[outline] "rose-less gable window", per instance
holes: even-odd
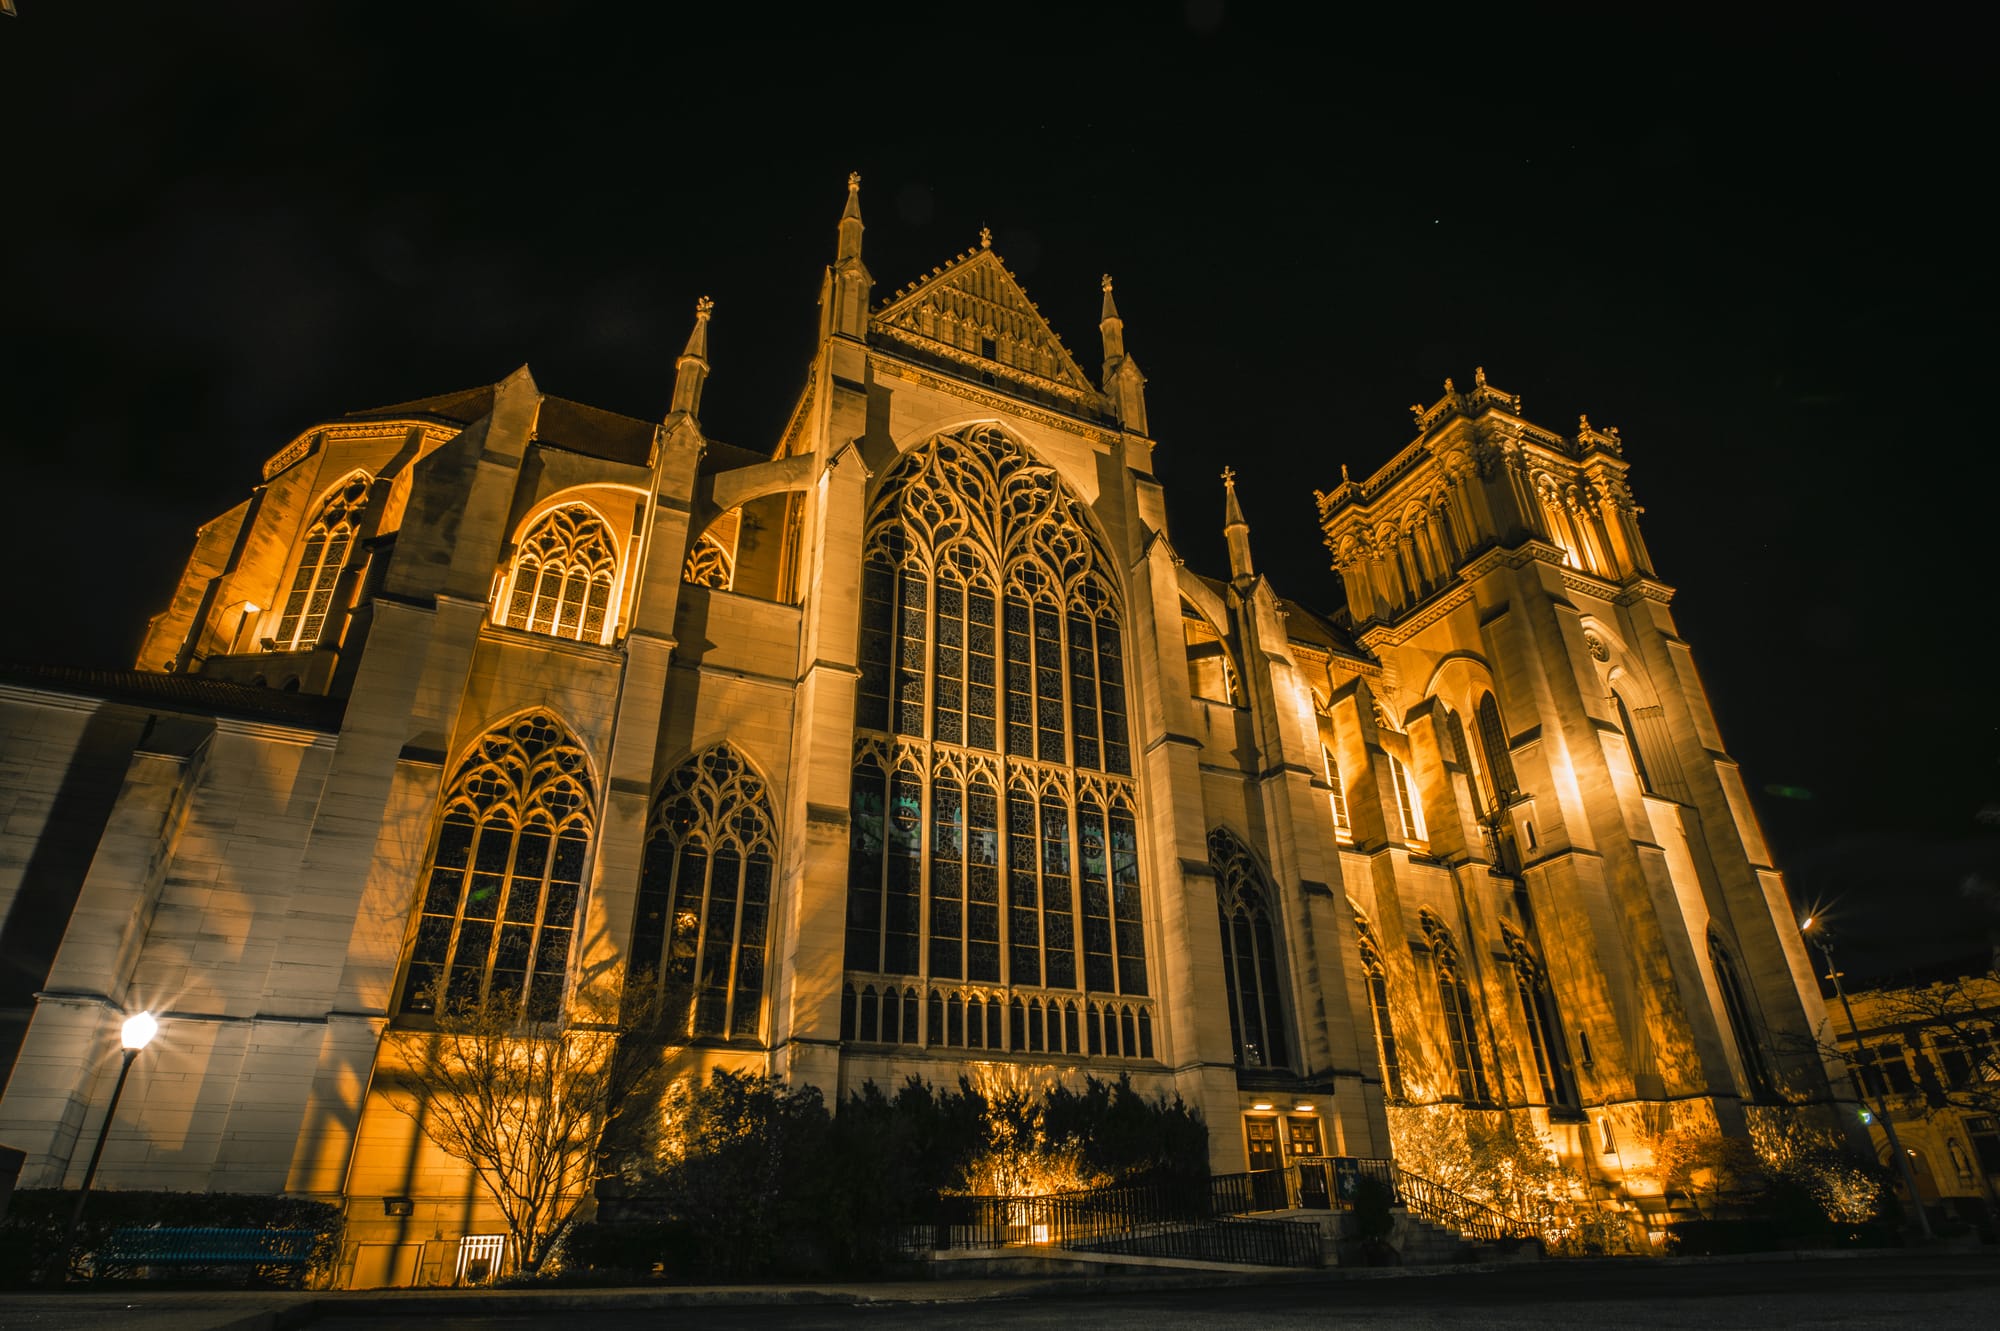
[[[310,651],[318,645],[331,612],[337,588],[359,530],[372,479],[365,473],[355,473],[324,501],[307,532],[293,576],[281,603],[279,624],[275,635],[264,645],[271,651]]]
[[[554,509],[539,520],[521,541],[498,599],[505,626],[584,642],[601,643],[607,637],[609,609],[618,572],[617,545],[607,525],[592,509],[580,503]]]
[[[553,1018],[560,1010],[594,822],[594,792],[584,752],[560,721],[538,710],[485,734],[461,763],[444,796],[430,863],[423,875],[419,911],[398,1012],[421,1016],[452,1008],[511,1006],[533,1020]]]

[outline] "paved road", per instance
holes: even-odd
[[[564,1313],[562,1322],[586,1322],[590,1331],[635,1331],[679,1324],[715,1331],[782,1327],[790,1331],[901,1331],[945,1325],[1029,1331],[1096,1331],[1115,1328],[1178,1331],[1224,1326],[1256,1327],[1260,1331],[1362,1327],[1417,1331],[1443,1327],[1790,1328],[1992,1328],[2000,1325],[2000,1255],[1989,1251],[1965,1255],[1706,1265],[1563,1263],[1491,1272],[1289,1284],[1260,1287],[1022,1299],[814,1307],[708,1308],[671,1311]],[[314,1321],[314,1331],[385,1331],[394,1326],[422,1327],[426,1331],[517,1331],[546,1319],[452,1316],[402,1320],[330,1317]]]
[[[963,1326],[1020,1331],[1177,1331],[1234,1325],[1276,1331],[1354,1327],[1417,1331],[1433,1328],[1665,1328],[1890,1327],[1932,1331],[2000,1327],[2000,1253],[1990,1249],[1950,1255],[1865,1254],[1845,1259],[1727,1263],[1550,1263],[1483,1271],[1424,1270],[1217,1288],[1164,1289],[1149,1277],[1117,1279],[1118,1292],[1101,1294],[993,1279],[793,1289],[794,1303],[726,1307],[735,1299],[787,1297],[782,1290],[556,1291],[504,1296],[541,1306],[541,1311],[503,1317],[481,1310],[482,1295],[446,1295],[416,1316],[367,1312],[375,1296],[144,1291],[0,1296],[0,1329],[7,1331],[249,1331],[277,1314],[294,1327],[310,1316],[312,1331],[520,1331],[549,1324],[572,1331],[632,1331],[695,1327],[702,1331],[914,1331]],[[615,1307],[672,1300],[684,1306]]]

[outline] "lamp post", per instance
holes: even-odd
[[[1881,1110],[1869,1105],[1864,1098],[1861,1103],[1881,1123],[1915,1213],[1920,1232],[1926,1240],[1934,1237],[1907,1153],[1902,1146],[1892,1118],[1886,1111],[1886,1099]],[[1831,981],[1848,1021],[1857,1053],[1863,1049],[1861,1032],[1832,957],[1831,943],[1821,929],[1812,941],[1819,951],[1827,968],[1827,978]],[[1802,925],[1802,934],[1814,934],[1816,920],[1809,915]],[[1854,1077],[1858,1098],[1866,1093],[1859,1074]]]
[[[121,1028],[122,1062],[79,1193],[66,1230],[63,1252],[66,1260],[73,1234],[79,1222],[106,1144],[108,1133],[131,1068],[138,1053],[150,1043],[158,1031],[158,1022],[151,1013],[142,1011],[127,1018]]]

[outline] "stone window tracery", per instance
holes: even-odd
[[[601,642],[605,639],[612,592],[617,576],[617,545],[604,521],[586,505],[572,504],[554,509],[542,517],[521,540],[500,598],[505,626],[585,642]]]
[[[730,589],[733,579],[733,563],[727,550],[713,537],[705,533],[697,538],[685,561],[682,576],[684,582],[723,590]]]
[[[641,876],[633,936],[632,973],[658,988],[666,1033],[679,1038],[755,1039],[759,1036],[767,952],[767,933],[776,851],[776,826],[766,784],[737,750],[725,743],[709,748],[678,767],[663,784],[654,805]]]
[[[503,1004],[534,1020],[552,1019],[560,1010],[594,822],[594,791],[584,751],[558,719],[538,710],[485,734],[462,761],[442,799],[430,860],[427,864],[398,1012],[418,1016],[434,1014],[438,1008]]]
[[[1288,1067],[1290,1063],[1282,979],[1268,881],[1250,850],[1227,829],[1216,828],[1208,836],[1209,862],[1216,874],[1226,994],[1237,1061],[1243,1067]]]
[[[856,978],[849,1039],[997,1049],[1151,1055],[1151,1016],[1144,1003],[1131,1005],[1132,1039],[1121,1036],[1128,1004],[1092,1004],[1026,990],[1144,997],[1148,988],[1119,604],[1112,573],[1080,503],[1053,473],[995,427],[975,427],[916,448],[886,477],[864,539],[856,754],[852,777],[846,964]],[[885,992],[908,990],[914,1016],[888,1019]],[[882,984],[876,976],[911,977],[920,983]]]
[[[302,651],[315,649],[322,636],[341,574],[345,568],[360,527],[372,478],[359,471],[337,488],[322,505],[307,533],[296,569],[282,605],[278,628],[268,648],[275,651]]]
[[[1462,962],[1450,933],[1436,917],[1425,912],[1421,922],[1431,950],[1433,967],[1445,1023],[1446,1042],[1452,1061],[1459,1098],[1466,1103],[1483,1104],[1490,1100],[1485,1062],[1468,985],[1464,979]]]

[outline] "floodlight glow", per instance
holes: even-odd
[[[151,1013],[143,1011],[126,1019],[121,1028],[121,1042],[124,1048],[136,1052],[146,1047],[158,1032],[158,1022]]]

